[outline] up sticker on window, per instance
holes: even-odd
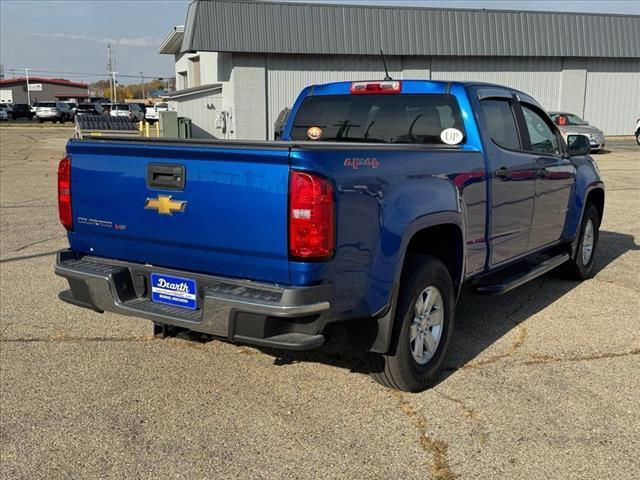
[[[455,128],[447,128],[441,132],[440,137],[443,143],[450,145],[456,145],[462,142],[463,137],[464,137],[463,133],[459,130]]]

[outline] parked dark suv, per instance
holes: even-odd
[[[100,104],[94,103],[96,104],[90,104],[79,104],[76,109],[76,116],[91,115],[106,115],[106,113]]]
[[[11,115],[12,119],[26,118],[30,120],[35,116],[35,112],[33,112],[28,104],[13,104]]]

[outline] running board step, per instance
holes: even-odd
[[[484,295],[500,295],[518,287],[556,268],[570,259],[569,253],[562,253],[534,265],[529,269],[501,277],[499,277],[499,272],[487,276],[471,283],[471,287],[474,293]],[[487,281],[489,277],[499,281],[491,282]]]

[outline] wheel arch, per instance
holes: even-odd
[[[438,212],[409,227],[406,238],[394,283],[389,304],[382,315],[377,317],[377,322],[368,321],[374,331],[372,335],[365,335],[369,340],[364,347],[371,352],[384,353],[388,352],[393,334],[394,328],[396,307],[399,290],[411,259],[418,255],[429,255],[439,259],[444,263],[451,276],[454,287],[455,299],[459,294],[464,277],[465,261],[465,248],[464,221],[461,212]]]
[[[582,220],[588,204],[592,202],[598,211],[600,221],[601,223],[604,214],[605,192],[604,187],[602,183],[598,183],[591,185],[587,188],[581,208],[580,216],[576,228],[575,235],[570,244],[570,253],[572,257],[575,255],[580,238],[580,225],[582,224]]]
[[[605,190],[601,187],[595,187],[588,191],[587,196],[585,202],[585,206],[583,209],[582,215],[584,215],[584,210],[589,203],[593,203],[599,213],[600,222],[602,220],[604,212],[605,196]]]

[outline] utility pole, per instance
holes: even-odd
[[[30,70],[29,68],[25,68],[26,80],[26,86],[27,90],[28,102],[29,106],[31,106],[30,92],[29,85],[29,76],[28,71]]]
[[[108,53],[107,70],[109,74],[109,80],[111,96],[111,103],[114,104],[115,84],[115,80],[114,82],[115,77],[113,72],[115,65],[115,61],[110,42],[108,42],[107,47]]]
[[[114,85],[113,92],[113,104],[117,103],[117,88],[116,73],[118,72],[110,72],[112,73],[113,81],[113,87]]]
[[[145,98],[144,82],[144,78],[142,70],[140,73],[141,79],[142,97],[143,101],[144,101],[146,97]]]

